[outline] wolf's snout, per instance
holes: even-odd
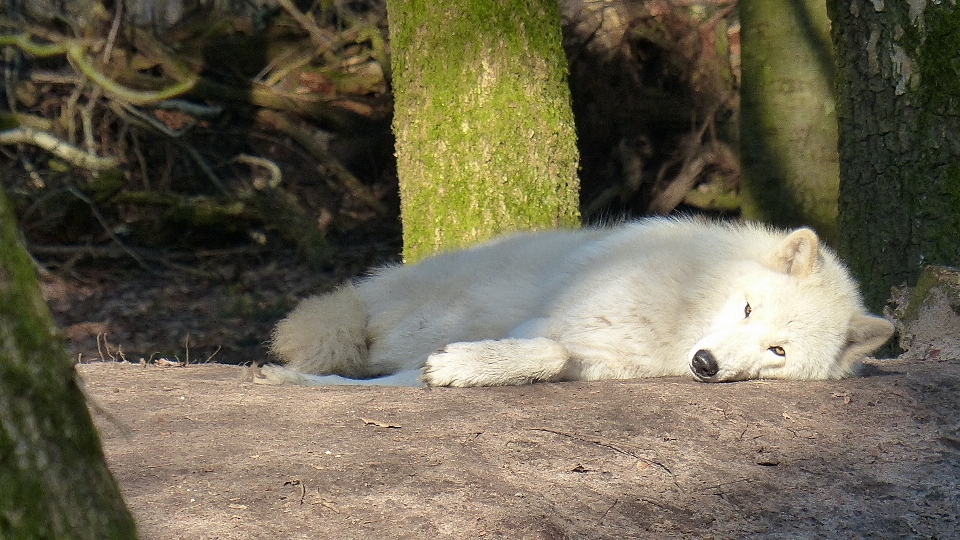
[[[693,372],[698,378],[705,379],[715,376],[719,372],[719,367],[715,358],[711,352],[702,348],[695,353],[691,363],[691,368]]]

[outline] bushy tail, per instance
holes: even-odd
[[[348,377],[366,377],[367,343],[366,335],[367,317],[365,305],[352,284],[348,284],[327,295],[310,297],[302,301],[295,310],[279,323],[274,331],[270,351],[292,369],[303,373],[320,375],[336,374]]]

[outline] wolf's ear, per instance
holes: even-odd
[[[768,257],[767,264],[772,268],[798,278],[803,278],[811,274],[815,270],[818,258],[819,240],[815,233],[807,228],[800,228],[790,233],[782,242],[775,252]]]
[[[851,319],[847,334],[847,347],[843,354],[842,362],[850,364],[869,354],[885,343],[890,338],[894,331],[893,325],[884,318],[870,315],[856,314]]]

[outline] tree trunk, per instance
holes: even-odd
[[[561,43],[558,7],[555,0],[482,0],[458,1],[390,0],[388,4],[395,102],[394,126],[404,234],[404,260],[410,263],[437,252],[469,245],[506,231],[579,225],[576,136],[567,81],[567,66]]]
[[[830,0],[834,43],[837,51],[838,79],[839,150],[842,167],[839,199],[840,213],[840,251],[860,281],[868,306],[875,311],[883,308],[892,286],[915,282],[922,267],[928,264],[960,265],[960,9],[954,1],[887,2],[881,3],[862,0]]]
[[[106,467],[98,436],[90,418],[72,366],[62,346],[52,331],[52,323],[28,258],[18,240],[14,216],[0,189],[0,539],[131,539],[136,537],[134,522],[123,502],[118,487]]]
[[[836,240],[838,165],[833,63],[829,21],[822,0],[741,0],[739,5],[742,28],[741,132],[743,217],[789,227],[803,225],[811,226],[831,244]]]

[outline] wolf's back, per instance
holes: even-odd
[[[302,373],[315,374],[333,373],[348,377],[363,377],[373,375],[366,372],[368,350],[367,339],[367,312],[365,304],[353,284],[347,284],[332,293],[304,299],[289,316],[278,324],[274,332],[270,350],[292,369]]]

